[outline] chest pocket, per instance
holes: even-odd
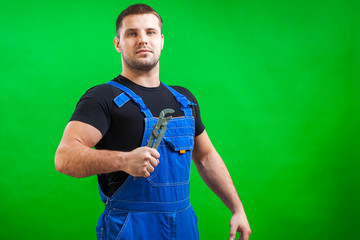
[[[160,156],[160,163],[155,169],[153,173],[147,179],[151,185],[157,187],[174,186],[186,184],[190,183],[190,177],[191,157],[194,144],[194,137],[191,135],[184,135],[182,136],[164,136],[163,140],[158,149]]]

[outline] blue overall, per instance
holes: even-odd
[[[184,117],[175,117],[168,122],[167,130],[158,149],[160,156],[160,163],[148,178],[139,178],[135,179],[130,174],[120,188],[110,197],[106,196],[100,188],[101,199],[105,204],[105,209],[99,219],[97,227],[97,240],[155,240],[159,239],[180,240],[194,240],[199,239],[196,216],[189,199],[190,181],[190,172],[191,156],[194,143],[195,122],[192,114],[191,103],[187,98],[170,87],[165,85],[181,105],[181,109],[184,113]],[[112,81],[107,83],[124,91],[113,100],[119,108],[131,99],[137,104],[144,115],[145,127],[141,146],[146,146],[154,125],[158,119],[153,117],[141,98],[129,89],[121,84]]]

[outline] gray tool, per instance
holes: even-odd
[[[147,144],[147,147],[151,147],[155,149],[158,149],[158,147],[167,129],[167,125],[170,120],[171,120],[172,116],[169,116],[164,118],[165,115],[169,113],[173,113],[176,112],[172,109],[165,109],[163,110],[162,110],[159,116],[158,122],[155,124],[154,124],[152,132]],[[154,144],[154,142],[155,138],[156,140]],[[160,129],[160,133],[159,131]]]
[[[161,111],[159,118],[156,124],[154,124],[152,132],[147,144],[147,147],[153,148],[157,150],[167,129],[167,125],[170,120],[171,120],[172,116],[165,117],[166,114],[172,113],[176,112],[172,109],[170,109],[169,108]],[[136,177],[133,179],[135,180],[138,178]],[[154,142],[155,140],[155,144]]]

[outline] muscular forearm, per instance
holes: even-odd
[[[159,163],[158,159],[160,156],[156,150],[146,147],[140,147],[128,152],[104,150],[98,150],[91,148],[99,142],[102,136],[99,130],[88,124],[76,121],[70,121],[66,127],[61,141],[55,155],[55,166],[58,171],[77,178],[85,177],[93,175],[119,171],[123,171],[133,176],[140,177],[148,177],[157,165]]]
[[[223,161],[217,151],[213,148],[209,153],[202,157],[198,160],[194,162],[202,178],[207,185],[224,203],[233,213],[240,212],[244,211],[243,207],[236,190],[232,181],[229,173]]]
[[[242,204],[237,193],[228,171],[222,159],[213,146],[205,130],[203,133],[196,137],[193,154],[193,160],[203,180],[210,188],[224,203],[231,211],[233,215],[230,221],[230,233],[229,240],[235,240],[236,232],[240,232],[241,239],[248,240],[251,233],[251,230]]]
[[[96,150],[89,147],[85,146],[79,142],[74,141],[70,143],[61,144],[57,150],[55,157],[55,166],[58,171],[71,176],[78,178],[85,177],[97,174],[113,172],[121,170],[125,170],[124,161],[126,153],[125,152],[102,150]]]

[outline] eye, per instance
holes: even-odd
[[[155,34],[155,31],[148,31],[148,34],[151,35]]]
[[[136,33],[134,32],[130,32],[129,31],[128,36],[136,36]]]

